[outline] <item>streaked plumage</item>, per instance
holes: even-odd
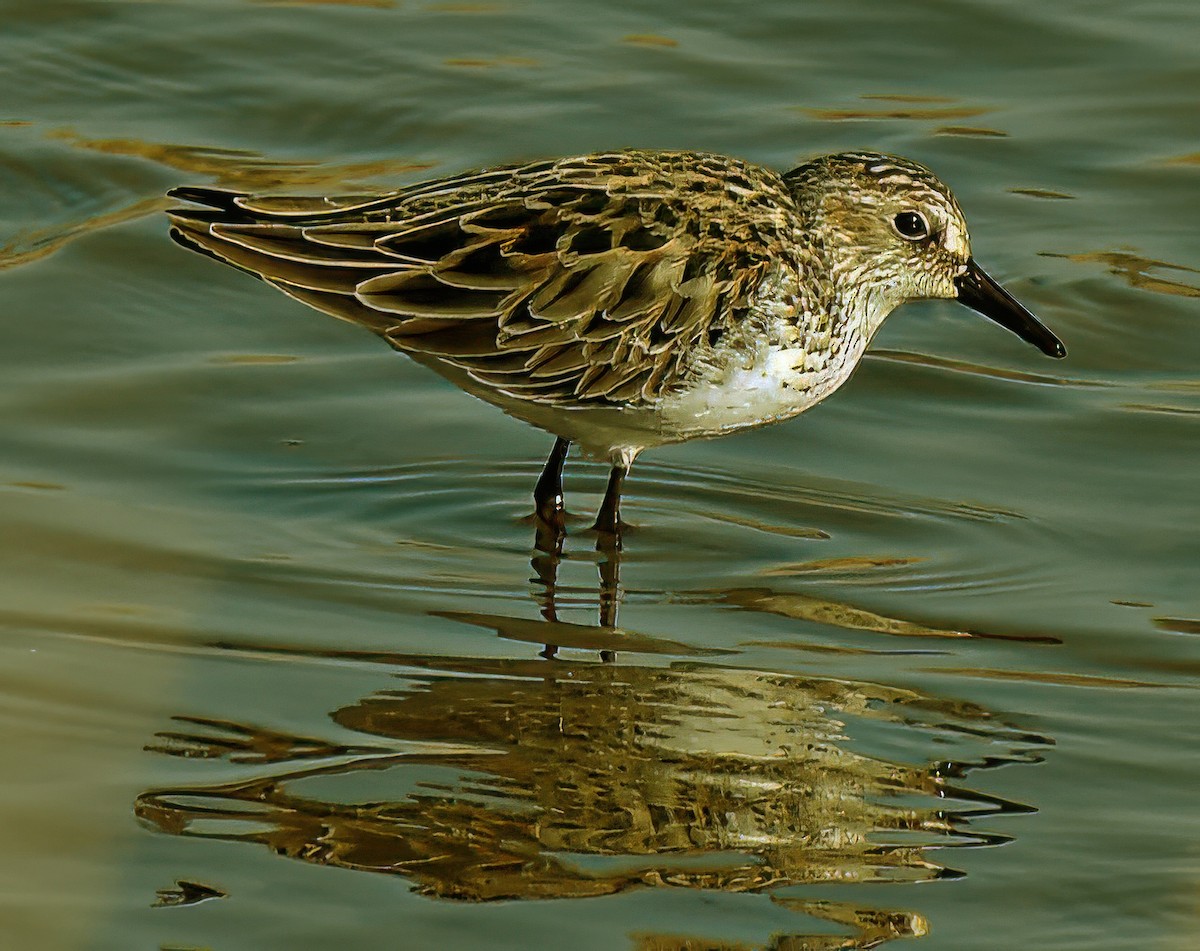
[[[906,299],[958,296],[1056,356],[1062,344],[972,264],[965,221],[949,190],[922,166],[870,152],[825,156],[784,175],[735,159],[702,153],[621,151],[486,170],[415,185],[384,195],[325,198],[257,197],[210,188],[180,187],[172,196],[207,207],[171,210],[172,233],[181,243],[250,272],[312,307],[367,328],[469,392],[614,464],[615,483],[643,448],[755,426],[793,416],[827,396],[847,379],[885,316]],[[899,215],[919,214],[930,234],[919,241],[898,231]]]

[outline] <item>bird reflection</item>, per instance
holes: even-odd
[[[562,508],[561,458],[558,458],[557,489],[549,493],[557,504],[548,510],[541,503],[532,518],[535,528],[531,566],[539,589],[533,596],[539,604],[541,616],[551,626],[559,623],[557,599],[558,592],[557,573],[563,557],[566,530],[565,513]],[[623,546],[622,533],[627,526],[615,519],[615,531],[595,530],[599,584],[597,594],[598,624],[600,630],[616,631],[621,593],[620,582],[621,554]],[[543,658],[552,659],[557,655],[559,644],[545,643],[542,653]],[[615,651],[604,649],[599,652],[601,660],[608,663],[615,660]],[[554,449],[565,457],[566,443],[559,438]],[[547,494],[543,484],[547,477],[545,472],[538,484],[540,494]],[[545,471],[549,471],[556,460],[553,453]]]
[[[655,886],[758,894],[826,924],[771,939],[771,948],[869,948],[927,930],[920,914],[813,899],[786,890],[829,883],[910,883],[960,876],[945,860],[954,847],[997,845],[1008,836],[974,827],[983,817],[1027,811],[1027,807],[973,790],[964,782],[972,772],[1005,764],[1037,762],[1047,740],[1003,724],[983,708],[894,687],[732,667],[694,657],[667,663],[655,654],[675,652],[670,642],[631,636],[630,663],[319,651],[319,657],[366,659],[403,668],[401,685],[334,710],[330,717],[361,740],[354,745],[283,734],[232,721],[187,717],[150,749],[169,754],[255,764],[255,775],[236,781],[147,791],[135,805],[142,820],[169,834],[254,843],[305,862],[402,876],[427,897],[473,901],[580,898]],[[577,627],[557,620],[549,583],[540,620],[445,612],[445,616],[552,644]],[[695,936],[639,934],[635,946],[649,950],[698,947]],[[600,645],[617,641],[614,593],[609,623],[593,629]],[[828,935],[830,921],[851,934]],[[280,653],[315,653],[281,646]]]
[[[562,597],[557,575],[564,558],[581,558],[593,535],[565,535],[566,518],[535,518],[531,561],[537,617],[440,610],[432,613],[544,649],[503,658],[325,650],[280,645],[267,651],[396,668],[400,686],[363,697],[329,713],[353,743],[283,733],[232,720],[184,715],[148,749],[168,755],[217,759],[254,768],[242,779],[147,791],[138,798],[135,811],[150,826],[173,835],[252,843],[309,863],[401,876],[426,897],[474,902],[595,897],[649,887],[750,893],[797,913],[795,933],[771,935],[762,947],[790,951],[873,947],[928,931],[921,914],[812,896],[822,885],[903,884],[959,877],[953,849],[1003,844],[1009,836],[977,825],[989,817],[1026,812],[1029,807],[973,789],[970,774],[1003,765],[1038,762],[1050,740],[1007,724],[983,707],[893,686],[731,666],[723,657],[736,651],[707,649],[619,628],[621,539],[614,533],[596,532],[597,591],[592,598]],[[748,588],[692,593],[681,604],[717,603],[894,636],[969,637],[798,594]],[[639,951],[728,947],[701,935],[631,934]],[[595,607],[596,625],[561,619],[560,607],[578,608],[581,600]]]

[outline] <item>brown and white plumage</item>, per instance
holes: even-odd
[[[560,437],[562,455],[569,440],[610,459],[622,473],[644,447],[762,424],[799,413],[845,382],[886,313],[908,298],[957,296],[984,312],[996,302],[964,298],[963,282],[976,273],[961,212],[947,188],[918,164],[867,152],[822,157],[786,175],[728,157],[688,152],[620,151],[492,169],[419,184],[381,195],[326,198],[258,197],[209,188],[177,188],[171,195],[204,207],[171,209],[172,235],[181,243],[249,272],[318,310],[364,326],[464,389]],[[1049,352],[1053,336],[1022,309],[997,319]],[[931,232],[920,242],[897,231],[898,214],[918,213]]]
[[[260,199],[212,190],[179,189],[174,196],[217,206],[217,212],[174,210],[171,218],[181,238],[257,275],[312,306],[369,328],[403,351],[445,361],[523,399],[560,405],[639,404],[651,401],[679,378],[689,350],[737,322],[780,249],[790,243],[795,208],[780,178],[764,170],[690,154],[616,153],[479,173],[368,199]]]

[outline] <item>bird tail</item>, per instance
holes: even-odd
[[[216,251],[210,228],[213,223],[249,223],[253,219],[238,210],[234,200],[246,197],[244,193],[222,189],[197,186],[181,186],[169,190],[167,194],[169,198],[193,203],[203,207],[179,207],[167,209],[167,214],[171,222],[170,237],[178,244],[190,250],[237,268],[261,280],[262,274],[251,268],[237,263]]]
[[[168,209],[171,238],[181,246],[261,279],[300,301],[335,317],[364,326],[380,334],[396,323],[395,318],[364,306],[356,297],[357,284],[381,272],[394,271],[403,266],[369,247],[348,248],[335,237],[312,241],[307,233],[311,227],[331,223],[349,206],[362,202],[364,198],[328,199],[255,197],[243,192],[203,186],[180,186],[169,191],[167,196],[192,204]]]

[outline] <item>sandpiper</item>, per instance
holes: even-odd
[[[534,492],[538,516],[561,532],[563,523],[562,468],[571,442],[613,466],[595,529],[616,534],[622,483],[635,458],[646,448],[759,426],[797,416],[845,383],[887,314],[908,300],[954,298],[1056,358],[1066,355],[1062,342],[974,262],[964,216],[950,190],[925,167],[900,157],[853,151],[820,157],[784,174],[730,157],[694,152],[624,150],[475,171],[376,195],[341,197],[262,197],[207,187],[177,187],[170,196],[201,206],[171,209],[172,236],[183,245],[247,271],[311,307],[369,329],[464,390],[558,437]]]

